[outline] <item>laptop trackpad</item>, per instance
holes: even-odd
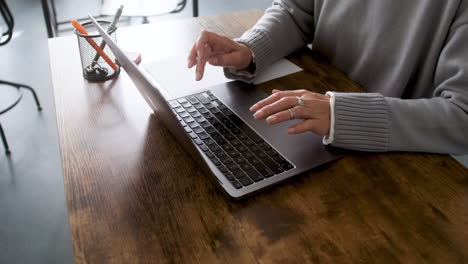
[[[289,135],[287,132],[288,127],[303,121],[301,120],[292,120],[273,125],[269,125],[265,120],[255,120],[253,117],[253,113],[249,111],[249,105],[234,107],[233,110],[265,140],[273,147],[296,165],[307,165],[312,157],[317,158],[323,155],[324,147],[322,143],[322,137],[309,132],[296,135]],[[305,160],[304,157],[308,157]],[[306,164],[300,164],[304,162]]]

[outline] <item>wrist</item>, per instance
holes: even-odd
[[[253,72],[252,70],[253,73],[255,69],[255,56],[252,49],[247,45],[241,42],[238,42],[242,48],[241,47],[242,60],[244,63],[243,62],[241,66],[240,64],[239,70],[245,70],[251,72],[252,68],[253,68]]]

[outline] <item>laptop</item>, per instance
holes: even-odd
[[[339,158],[322,144],[322,137],[311,133],[306,133],[298,135],[287,135],[287,128],[298,121],[294,120],[271,126],[263,120],[255,120],[248,107],[269,96],[254,85],[238,81],[234,81],[210,87],[202,91],[194,93],[189,88],[186,95],[176,98],[163,94],[161,84],[143,68],[138,66],[132,62],[90,14],[89,16],[93,23],[139,91],[154,112],[157,118],[161,120],[188,153],[201,167],[212,180],[231,198],[238,199],[248,196],[318,166]]]

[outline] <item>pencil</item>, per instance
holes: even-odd
[[[114,71],[118,71],[118,67],[96,43],[95,41],[90,38],[85,38],[88,42],[96,51],[107,63]],[[84,27],[77,21],[76,20],[72,20],[71,23],[76,30],[81,34],[84,35],[88,35],[88,33]]]

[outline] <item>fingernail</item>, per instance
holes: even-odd
[[[202,80],[201,79],[201,74],[197,73],[196,76],[196,81]]]
[[[277,119],[277,117],[275,116],[271,116],[267,118],[267,122],[270,124],[276,121]]]
[[[296,129],[294,128],[289,128],[288,131],[289,134],[292,134],[296,132]]]
[[[254,112],[255,107],[256,109],[256,104],[255,104],[248,109],[252,112]]]
[[[255,113],[254,116],[255,119],[258,120],[260,119],[263,113],[263,111],[259,111]]]

